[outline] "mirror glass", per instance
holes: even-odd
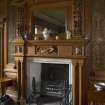
[[[43,30],[46,28],[50,31],[50,36],[53,37],[58,36],[63,37],[65,36],[65,32],[66,26],[65,28],[66,24],[65,26],[66,14],[66,9],[50,9],[48,10],[44,10],[38,11],[33,13],[33,22],[32,33],[40,35],[42,35]]]

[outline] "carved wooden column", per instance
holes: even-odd
[[[24,58],[25,60],[24,55],[24,40],[20,38],[18,38],[14,40],[15,48],[15,60],[17,72],[18,72],[17,77],[17,81],[18,91],[17,89],[18,93],[18,99],[19,103],[20,101],[25,99],[25,84],[24,86],[25,82],[24,80],[25,78],[25,70],[24,72],[25,68]]]
[[[18,70],[17,79],[17,85],[18,91],[17,89],[18,95],[18,102],[25,100],[26,99],[25,95],[26,97],[25,93],[26,95],[25,86],[25,73],[24,69],[25,71],[24,66],[24,58],[22,57],[15,57],[15,61],[17,70]]]
[[[26,58],[23,58],[22,62],[21,60],[21,97],[22,99],[26,99],[26,78],[25,65],[25,60],[24,59]]]
[[[78,62],[76,60],[72,60],[73,70],[72,69],[73,73],[73,105],[78,105],[79,101],[79,79],[78,72],[79,74],[78,66]]]
[[[18,88],[18,100],[21,101],[25,99],[26,97],[25,98],[26,94],[25,96],[26,92],[25,84],[26,80],[25,82],[26,77],[25,72],[25,62],[24,58],[25,60],[24,53],[24,42],[23,37],[24,39],[24,34],[27,30],[28,26],[27,25],[27,14],[26,10],[27,10],[25,5],[27,4],[25,4],[21,6],[17,6],[16,21],[16,34],[14,42],[15,42],[15,51],[16,65],[18,72],[17,78]]]
[[[87,98],[86,93],[87,91],[86,78],[85,63],[84,64],[85,60],[83,59],[79,60],[81,59],[77,60],[79,59],[75,60],[72,60],[73,70],[73,105],[87,105]]]
[[[86,100],[87,96],[87,84],[86,86],[87,82],[86,79],[87,81],[86,75],[85,62],[84,58],[83,60],[82,58],[81,61],[80,59],[78,63],[79,65],[79,105],[87,105],[87,98]]]
[[[18,97],[17,98],[19,99],[17,99],[19,102],[21,95],[21,64],[19,59],[17,58],[19,57],[15,57],[15,61],[17,72],[17,91]]]
[[[78,36],[82,35],[82,0],[74,0],[74,1],[73,5],[74,3],[73,8],[73,28],[74,26],[73,30],[74,28],[73,33],[74,36]]]

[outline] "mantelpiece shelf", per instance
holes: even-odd
[[[29,45],[35,45],[33,44],[38,45],[71,45],[69,44],[73,45],[71,44],[75,45],[73,44],[84,45],[86,42],[87,41],[80,39],[75,40],[77,39],[72,39],[70,40],[26,40],[26,42],[25,43]]]
[[[25,56],[30,57],[28,56],[41,57],[39,56],[44,57],[42,56],[49,57],[71,57],[69,58],[74,57],[72,58],[77,57],[84,57],[85,53],[85,46],[87,42],[83,39],[82,38],[80,39],[81,38],[76,39],[72,38],[74,39],[66,40],[29,40],[17,41],[13,42],[13,43],[15,47],[16,51],[14,55],[17,56]]]
[[[70,59],[86,59],[88,57],[82,56],[73,56],[65,57],[53,56],[41,56],[29,55],[17,55],[19,54],[15,55],[14,53],[14,57],[36,57],[41,58],[39,57],[44,58],[53,58],[60,59],[58,58],[63,58],[67,59],[65,58]]]

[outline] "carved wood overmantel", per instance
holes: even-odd
[[[73,70],[73,102],[74,104],[72,105],[86,105],[86,84],[85,79],[86,75],[85,68],[85,60],[86,62],[85,51],[86,41],[81,38],[76,38],[78,39],[73,38],[69,40],[46,40],[24,40],[20,39],[16,40],[13,42],[15,47],[15,53],[14,55],[16,63],[16,67],[18,71],[17,79],[18,85],[18,99],[20,100],[21,98],[24,99],[27,97],[26,90],[27,82],[26,77],[27,79],[26,70],[27,70],[26,65],[26,59],[29,57],[33,57],[33,58],[37,57],[50,58],[54,58],[58,59],[60,58],[64,58],[72,60]]]

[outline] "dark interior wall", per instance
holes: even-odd
[[[93,54],[92,53],[93,65],[93,70],[105,70],[105,0],[91,0],[93,1],[92,4],[92,52]]]
[[[7,18],[7,0],[0,0],[0,21],[4,20],[3,19],[3,18]]]

